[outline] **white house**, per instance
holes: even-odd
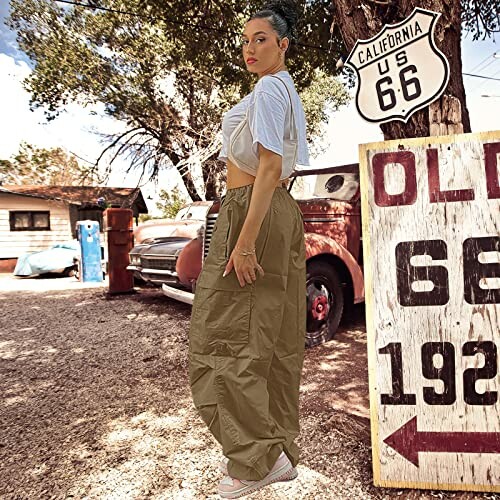
[[[140,189],[83,186],[23,186],[5,185],[0,187],[0,271],[7,266],[10,270],[18,257],[24,253],[51,248],[55,244],[70,240],[76,237],[76,222],[80,220],[96,220],[100,222],[101,231],[103,231],[103,205],[110,207],[131,208],[136,219],[140,213],[148,213],[147,208]]]

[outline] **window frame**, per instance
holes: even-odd
[[[15,210],[9,212],[10,231],[51,231],[50,218],[50,211],[44,210]],[[15,220],[17,215],[24,215],[28,214],[30,218],[30,227],[15,227]],[[48,220],[48,226],[40,227],[34,227],[34,217],[35,213],[36,215],[41,214],[46,215]]]

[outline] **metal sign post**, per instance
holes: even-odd
[[[471,490],[500,492],[500,189],[499,178],[500,156],[500,131],[484,133],[399,140],[360,145],[360,157],[369,365],[369,375],[374,481],[377,486]]]

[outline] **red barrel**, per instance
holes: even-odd
[[[104,211],[105,223],[105,230],[107,235],[108,247],[108,263],[109,293],[112,294],[134,292],[133,286],[134,282],[132,272],[125,269],[129,264],[129,253],[133,246],[133,211],[130,209],[114,208],[109,208]]]

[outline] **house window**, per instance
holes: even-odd
[[[9,211],[10,219],[10,231],[27,231],[50,230],[50,211]]]

